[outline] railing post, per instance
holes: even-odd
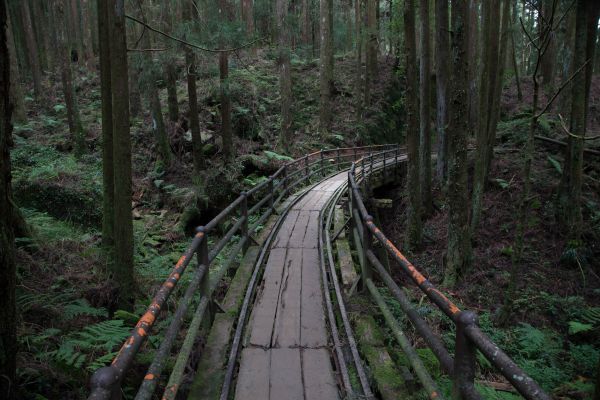
[[[288,164],[285,164],[282,172],[283,174],[283,188],[284,198],[287,193],[288,187],[288,174],[287,167],[288,169]]]
[[[337,168],[338,170],[341,169],[341,163],[340,154],[340,150],[338,146],[337,151]]]
[[[320,163],[321,175],[324,177],[326,174],[326,172],[324,168],[324,153],[322,148],[320,151]]]
[[[308,159],[308,155],[305,155],[304,159],[305,169],[305,180],[308,180],[309,176],[309,170]]]
[[[369,223],[372,223],[373,219],[372,215],[368,215],[364,218],[363,225],[363,233],[362,242],[364,261],[362,265],[362,275],[361,279],[363,291],[366,286],[366,282],[370,279],[372,279],[372,271],[370,263],[367,254],[373,247],[373,241],[371,232],[368,226]]]
[[[116,368],[112,366],[107,366],[99,369],[92,375],[90,383],[91,389],[91,394],[89,397],[90,400],[122,400],[122,393],[119,382],[118,372]]]
[[[209,261],[208,238],[208,233],[203,225],[196,229],[197,232],[202,232],[204,235],[197,251],[198,268],[203,264],[205,267],[205,271],[199,287],[201,296],[208,296],[210,292],[210,268]],[[204,318],[209,327],[212,322],[214,314],[214,310],[212,298],[208,297],[207,316]]]
[[[269,179],[269,188],[270,196],[271,196],[269,201],[270,207],[273,212],[275,212],[274,201],[275,201],[274,184],[274,179],[272,175]]]
[[[367,191],[367,184],[365,166],[365,158],[363,155],[363,158],[361,160],[361,171],[363,187],[363,191],[365,194],[365,196],[368,192]]]
[[[453,399],[456,400],[478,398],[474,386],[476,367],[476,349],[469,340],[465,332],[468,326],[477,325],[477,316],[474,312],[468,311],[462,311],[458,316],[456,327],[455,352],[453,384]]]
[[[250,246],[249,228],[248,217],[248,196],[246,191],[242,191],[241,195],[243,199],[240,205],[240,217],[244,220],[241,227],[242,238],[246,238],[246,242],[243,247],[244,254]]]

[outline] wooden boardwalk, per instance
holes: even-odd
[[[328,338],[318,245],[319,213],[333,194],[347,178],[345,171],[328,179],[316,186],[294,205],[285,218],[271,246],[263,277],[253,309],[242,354],[236,388],[235,399],[253,399],[326,400],[339,398]]]

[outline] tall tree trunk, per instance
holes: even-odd
[[[489,8],[489,0],[480,1],[480,0],[469,0],[469,25],[468,48],[468,57],[470,61],[469,76],[469,84],[468,98],[469,96],[468,111],[469,131],[470,135],[474,135],[477,130],[478,116],[478,106],[480,99],[480,93],[485,82],[481,82],[481,71],[486,49],[486,41],[479,36],[485,35],[488,24],[486,17],[487,12]],[[479,27],[479,4],[481,4],[481,33]]]
[[[546,88],[548,93],[553,93],[553,85],[555,68],[556,50],[556,42],[554,28],[549,33],[548,43],[546,51],[542,56],[541,65],[541,75],[543,79],[543,84]],[[554,4],[558,4],[556,0],[542,0],[542,15],[545,20],[549,20],[555,13],[555,9]]]
[[[362,119],[363,105],[363,97],[362,95],[363,83],[362,50],[363,45],[362,20],[362,0],[355,0],[355,15],[356,37],[356,50],[355,93],[354,97],[355,101],[355,107],[357,120],[359,123]]]
[[[292,100],[292,87],[290,57],[290,36],[288,20],[288,12],[289,2],[286,0],[277,0],[276,4],[278,39],[278,62],[281,100],[281,129],[280,144],[285,150],[289,152],[292,141],[292,114],[291,110]]]
[[[168,109],[169,119],[174,122],[178,121],[179,117],[179,108],[177,94],[177,72],[174,64],[175,60],[171,59],[167,61],[165,66],[166,78],[166,82],[168,97]]]
[[[518,100],[521,101],[523,97],[520,83],[519,74],[519,68],[517,62],[516,52],[517,52],[515,39],[515,35],[518,30],[518,14],[517,4],[515,1],[512,13],[513,13],[512,17],[510,38],[512,46],[511,45],[512,53],[512,64],[515,76],[515,81],[517,89]]]
[[[423,208],[423,212],[428,215],[433,211],[433,205],[431,187],[432,174],[431,167],[431,86],[430,82],[431,78],[430,23],[429,0],[420,0],[420,39],[421,43],[420,64],[420,162],[420,185],[422,194]]]
[[[22,91],[21,82],[16,53],[15,43],[13,35],[13,30],[11,24],[11,20],[7,14],[7,28],[6,32],[8,53],[10,62],[10,76],[11,80],[10,89],[10,94],[12,99],[11,103],[13,106],[13,121],[22,123],[26,121],[27,117],[25,106],[23,90]]]
[[[48,36],[46,32],[46,20],[42,8],[42,3],[38,1],[34,1],[30,3],[30,8],[34,22],[34,31],[36,35],[36,42],[38,45],[38,53],[42,70],[50,68],[48,57],[49,51],[49,46],[47,40]]]
[[[469,62],[467,57],[468,19],[467,3],[462,0],[452,0],[451,27],[451,47],[452,61],[451,66],[450,91],[448,131],[450,146],[453,156],[449,166],[448,181],[448,237],[444,283],[452,287],[459,278],[469,268],[471,260],[471,249],[470,232],[468,219],[469,211],[467,172],[468,168],[467,145],[468,123],[464,116],[467,110],[467,90]]]
[[[119,222],[114,227],[115,253],[115,263],[113,269],[113,278],[118,284],[119,295],[118,302],[120,308],[128,310],[133,308],[133,290],[134,286],[133,273],[133,235],[132,212],[132,182],[129,107],[129,97],[127,51],[124,0],[109,0],[108,10],[110,25],[109,30],[110,34],[111,76],[113,124],[114,196],[115,220]]]
[[[171,163],[172,156],[163,116],[162,106],[159,95],[159,91],[157,82],[159,78],[156,73],[156,69],[151,52],[145,52],[144,56],[145,58],[143,75],[146,75],[142,78],[144,89],[148,96],[152,118],[154,136],[159,149],[160,155],[165,166],[168,168]],[[144,34],[142,42],[146,48],[152,48],[152,43],[148,34]]]
[[[229,52],[219,52],[220,85],[221,119],[221,128],[223,152],[226,159],[230,159],[234,157],[233,139],[231,121],[231,99],[229,95]],[[229,22],[233,19],[227,0],[219,0],[219,14],[224,24]],[[226,47],[226,40],[222,36],[219,40],[221,49]]]
[[[568,237],[571,241],[578,242],[581,236],[582,221],[581,202],[583,166],[583,159],[584,139],[586,131],[586,121],[588,98],[589,94],[586,89],[586,73],[584,68],[584,72],[577,74],[574,78],[571,85],[571,114],[569,128],[570,132],[578,137],[569,136],[566,149],[565,160],[558,196],[558,214],[560,222],[567,226]],[[594,30],[592,35],[588,36],[588,19],[594,17],[597,25],[597,16],[593,16],[593,2],[584,0],[577,0],[574,47],[572,69],[577,70],[587,61],[588,40],[595,40],[596,36]]]
[[[437,147],[437,165],[436,170],[438,179],[443,186],[445,186],[447,176],[448,158],[448,145],[446,125],[448,116],[447,111],[448,66],[450,61],[449,48],[449,37],[448,33],[449,29],[448,0],[436,0],[436,70],[437,104],[437,117],[436,121],[438,138]]]
[[[487,178],[488,156],[488,149],[490,142],[490,129],[493,118],[493,108],[497,90],[499,53],[498,45],[499,41],[500,11],[500,0],[489,0],[489,9],[486,18],[487,27],[484,27],[486,48],[481,78],[481,83],[479,115],[479,120],[477,132],[477,152],[475,166],[475,175],[473,181],[473,203],[471,219],[471,226],[473,230],[477,227],[480,219],[483,205],[483,195]]]
[[[80,14],[79,13],[78,0],[70,0],[70,8],[69,17],[70,15],[71,37],[73,46],[72,48],[75,52],[74,58],[76,61],[85,58],[84,47],[82,33]]]
[[[254,11],[253,0],[242,0],[242,21],[244,22],[246,30],[246,36],[250,39],[254,37],[254,33],[255,29],[254,24]],[[252,46],[251,51],[252,55],[256,55],[256,46]]]
[[[366,28],[367,32],[366,47],[365,51],[366,55],[365,84],[365,103],[368,107],[371,103],[371,93],[372,85],[377,76],[378,64],[377,58],[378,50],[377,39],[378,41],[377,11],[376,13],[378,3],[377,0],[366,0],[366,14],[367,24]]]
[[[34,85],[34,92],[37,99],[41,99],[43,90],[42,85],[42,72],[38,53],[38,49],[30,13],[28,1],[21,1],[22,7],[21,12],[23,20],[22,24],[23,24],[27,48],[27,52]]]
[[[97,1],[98,34],[99,42],[99,56],[102,109],[102,158],[103,180],[103,201],[102,244],[107,254],[110,266],[114,266],[114,220],[115,216],[114,201],[114,173],[113,150],[113,118],[111,72],[110,27],[108,17],[108,3],[105,1]]]
[[[407,123],[406,127],[408,162],[408,176],[407,183],[409,202],[407,222],[406,246],[410,249],[420,247],[422,238],[422,225],[421,218],[422,208],[420,183],[419,136],[419,107],[418,86],[418,77],[416,51],[415,16],[415,0],[405,0],[403,17],[404,23],[404,49],[406,60],[406,83],[405,99],[407,114]]]
[[[0,294],[0,346],[0,392],[5,400],[14,400],[17,387],[16,374],[17,339],[16,334],[17,319],[15,293],[16,279],[16,267],[14,253],[14,235],[12,222],[13,208],[11,200],[11,172],[10,149],[12,145],[12,135],[10,94],[10,56],[8,51],[6,27],[7,21],[6,0],[0,0]]]
[[[331,99],[331,93],[333,78],[333,33],[331,30],[332,16],[332,0],[320,0],[320,92],[320,110],[319,114],[320,120],[320,129],[323,134],[329,131],[332,116],[331,111],[332,106]]]

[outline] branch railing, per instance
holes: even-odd
[[[96,371],[92,376],[90,400],[116,400],[122,397],[121,385],[156,323],[166,312],[166,304],[195,256],[197,267],[176,307],[171,321],[137,392],[135,400],[147,400],[153,397],[177,339],[184,325],[185,316],[193,306],[195,296],[200,294],[200,299],[195,309],[162,396],[164,400],[175,399],[202,323],[206,319],[211,318],[213,311],[213,293],[219,283],[241,254],[243,254],[254,240],[253,235],[257,233],[268,218],[276,212],[276,208],[287,196],[310,182],[314,176],[324,177],[328,174],[348,168],[360,157],[384,151],[395,151],[398,157],[399,149],[398,145],[376,145],[372,146],[340,148],[315,152],[285,164],[266,180],[241,194],[206,225],[198,227],[192,242],[173,268],[169,276],[158,290],[146,311],[139,320],[111,364]],[[227,259],[211,271],[212,264],[228,245]],[[209,237],[217,237],[218,229],[230,226],[214,245],[209,248]]]
[[[349,206],[351,215],[351,229],[359,256],[363,286],[369,291],[384,313],[387,324],[398,339],[403,335],[399,330],[399,325],[385,305],[373,280],[375,272],[394,297],[418,333],[439,361],[442,369],[453,379],[453,397],[470,400],[482,398],[475,387],[476,365],[476,354],[478,350],[510,383],[525,399],[550,400],[550,396],[483,332],[478,325],[477,315],[471,311],[460,309],[416,269],[375,224],[365,205],[362,195],[369,196],[373,178],[377,173],[385,178],[392,174],[397,174],[400,166],[407,160],[406,155],[398,156],[397,152],[385,151],[366,155],[352,164],[348,173]],[[450,354],[439,337],[411,304],[410,300],[401,288],[395,282],[374,251],[375,240],[379,242],[386,254],[392,257],[420,290],[452,321],[456,328],[454,356]],[[421,380],[431,399],[440,397],[430,382]]]

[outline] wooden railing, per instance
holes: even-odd
[[[476,354],[478,350],[502,374],[522,396],[528,399],[551,400],[550,396],[483,332],[478,325],[477,316],[474,312],[460,309],[427,279],[419,271],[385,235],[375,224],[365,205],[362,195],[368,196],[372,187],[372,180],[376,174],[381,174],[385,177],[397,173],[399,166],[407,160],[405,155],[400,156],[394,151],[385,151],[367,155],[353,163],[348,173],[349,204],[351,216],[351,230],[355,231],[355,246],[358,250],[361,267],[361,278],[364,289],[370,293],[380,308],[387,324],[409,360],[417,376],[431,399],[439,399],[441,395],[416,353],[404,335],[397,320],[393,316],[373,281],[374,273],[385,284],[419,334],[439,361],[442,368],[453,380],[453,398],[473,400],[482,398],[475,387],[476,365]],[[453,323],[456,328],[454,356],[450,354],[439,337],[412,305],[407,296],[392,278],[374,251],[375,240],[379,243],[388,255],[392,257],[415,284]]]
[[[236,261],[239,255],[245,251],[253,240],[253,236],[275,211],[275,207],[293,192],[310,182],[313,177],[323,177],[330,173],[348,168],[359,157],[384,151],[393,151],[398,158],[399,152],[397,144],[321,150],[285,164],[266,180],[240,195],[205,226],[198,227],[192,241],[154,297],[151,303],[134,328],[110,366],[103,367],[94,373],[91,380],[91,393],[88,399],[101,400],[121,399],[121,384],[132,366],[136,356],[152,332],[157,320],[167,313],[166,302],[173,293],[189,265],[195,257],[197,266],[184,293],[179,298],[172,319],[138,390],[135,399],[142,400],[153,398],[161,376],[177,338],[184,326],[184,317],[191,307],[195,296],[200,293],[200,300],[195,309],[184,340],[180,347],[162,397],[166,400],[175,399],[203,320],[210,318],[213,308],[213,293],[227,271]],[[227,259],[212,271],[210,267],[227,246]],[[217,238],[217,230],[226,226],[230,226],[223,235]],[[209,248],[209,237],[215,235],[216,244]],[[256,220],[250,226],[250,220]]]

